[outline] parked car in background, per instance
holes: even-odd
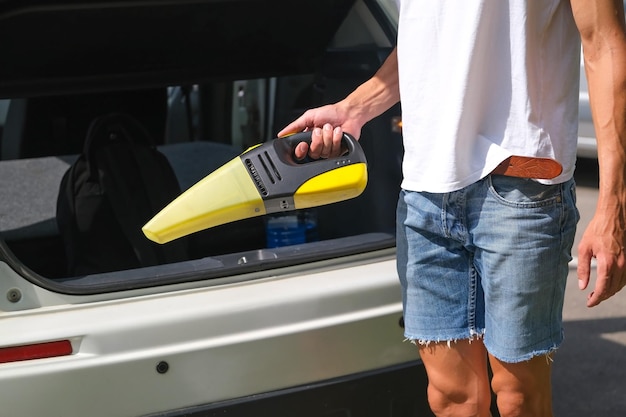
[[[584,69],[583,59],[581,53],[580,78],[579,107],[579,119],[578,136],[577,157],[596,159],[597,157],[597,145],[589,101],[588,87]]]
[[[3,127],[0,148],[0,414],[13,417],[134,416],[427,416],[426,377],[415,347],[403,341],[401,298],[395,267],[394,209],[400,182],[401,138],[392,131],[392,120],[400,114],[397,106],[364,128],[360,142],[368,158],[369,184],[359,198],[306,212],[315,220],[315,236],[305,243],[275,248],[265,245],[265,217],[242,220],[189,236],[189,255],[182,261],[84,274],[68,273],[67,251],[60,235],[55,212],[62,177],[83,149],[88,126],[98,115],[115,112],[132,115],[145,126],[169,161],[183,190],[256,143],[271,139],[280,128],[309,107],[337,100],[374,73],[394,45],[396,30],[392,1],[384,0],[180,0],[117,2],[98,0],[67,2],[37,0],[5,3],[0,10],[0,92]]]

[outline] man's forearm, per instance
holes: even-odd
[[[584,41],[585,65],[589,85],[590,101],[596,134],[598,149],[598,158],[600,169],[600,183],[599,206],[607,205],[610,207],[598,207],[604,209],[615,209],[617,205],[625,206],[626,192],[626,42],[622,39],[610,39],[618,34],[603,35],[600,39],[589,39]]]
[[[397,55],[396,49],[394,49],[373,77],[361,85],[343,100],[337,104],[350,111],[351,117],[359,121],[361,125],[386,111],[400,100]]]
[[[626,285],[626,254],[624,248],[626,244],[626,32],[622,0],[570,0],[574,14],[581,36],[590,96],[590,102],[598,147],[598,159],[600,170],[599,196],[595,213],[579,242],[578,251],[579,261],[577,271],[580,289],[586,289],[591,279],[591,259],[597,258],[596,282],[592,292],[588,295],[587,306],[592,307],[611,297]]]
[[[585,67],[589,88],[590,102],[598,147],[598,159],[600,167],[600,204],[615,205],[614,199],[618,193],[626,191],[625,175],[626,163],[626,44],[622,1],[613,0],[595,1],[580,0],[572,2],[573,9],[581,34],[585,63]]]

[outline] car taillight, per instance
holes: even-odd
[[[70,355],[74,352],[70,340],[62,340],[61,341],[57,341],[34,344],[8,347],[0,348],[0,363],[5,363],[30,360],[57,357]]]

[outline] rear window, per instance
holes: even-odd
[[[355,199],[314,208],[277,215],[255,216],[208,229],[162,246],[166,248],[184,241],[184,251],[173,257],[120,265],[116,261],[83,269],[72,268],[76,256],[99,258],[105,252],[134,255],[133,243],[111,240],[111,230],[103,231],[96,225],[85,233],[101,247],[96,253],[81,253],[85,248],[68,247],[59,228],[64,224],[57,209],[60,194],[68,191],[61,186],[62,178],[83,150],[88,128],[96,117],[112,113],[129,115],[141,124],[172,169],[180,190],[184,191],[252,146],[273,139],[277,131],[308,108],[337,101],[374,73],[391,49],[395,40],[395,26],[386,9],[376,2],[358,1],[352,3],[336,30],[316,56],[309,56],[305,65],[268,65],[263,71],[257,61],[251,74],[244,71],[219,72],[210,77],[197,77],[179,68],[174,78],[185,83],[171,84],[163,77],[155,77],[151,86],[139,80],[133,89],[128,77],[115,89],[111,77],[105,76],[107,89],[93,87],[89,92],[79,93],[73,84],[64,91],[62,82],[51,89],[42,82],[42,95],[30,90],[20,90],[18,82],[3,89],[5,98],[0,101],[0,259],[31,281],[55,291],[80,294],[104,292],[204,279],[316,261],[392,247],[394,243],[395,207],[400,182],[401,144],[399,134],[393,131],[392,122],[399,114],[399,107],[394,108],[364,127],[360,142],[368,161],[369,182],[364,193]],[[304,240],[277,239],[271,232],[278,226],[286,225],[306,230]],[[121,204],[132,211],[136,205],[130,203],[138,195],[135,191]],[[295,54],[280,59],[299,61]],[[122,178],[122,182],[133,183],[133,178]],[[120,215],[119,210],[111,209],[114,217]],[[127,220],[118,220],[124,230]],[[282,32],[288,37],[290,24]],[[86,225],[90,219],[79,219]]]

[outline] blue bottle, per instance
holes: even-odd
[[[318,240],[317,233],[317,222],[313,212],[305,209],[300,211],[296,211],[278,214],[274,214],[267,217],[266,222],[266,244],[268,248],[273,248],[301,244],[312,241]]]

